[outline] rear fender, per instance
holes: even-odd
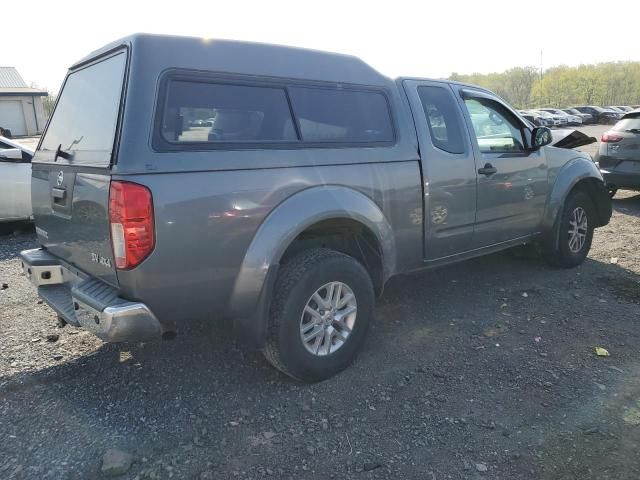
[[[261,346],[265,338],[267,317],[271,295],[280,260],[288,247],[299,234],[318,222],[334,219],[349,219],[357,221],[369,229],[376,237],[382,253],[382,282],[386,281],[395,270],[395,243],[392,229],[385,216],[378,206],[369,198],[356,190],[339,186],[311,187],[290,197],[274,209],[260,226],[247,251],[234,286],[228,309],[229,316],[234,319],[235,329],[244,339],[257,346]]]

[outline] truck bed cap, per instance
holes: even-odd
[[[121,46],[130,46],[135,56],[142,51],[147,58],[153,58],[154,64],[163,63],[168,67],[191,69],[291,78],[312,79],[322,81],[384,86],[389,84],[390,80],[357,57],[348,55],[301,48],[259,43],[191,37],[144,34],[139,33],[120,39],[92,52],[74,64],[71,68],[75,68],[102,54]]]

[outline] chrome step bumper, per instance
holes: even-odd
[[[160,323],[152,312],[145,304],[138,302],[131,302],[118,296],[116,289],[92,277],[82,278],[63,265],[60,260],[43,249],[34,249],[21,252],[23,270],[25,274],[38,290],[39,296],[55,310],[57,314],[70,324],[87,329],[106,342],[135,341],[151,340],[162,337],[163,329]]]

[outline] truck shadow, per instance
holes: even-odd
[[[549,268],[541,259],[512,258],[508,253],[499,253],[429,271],[398,276],[390,280],[382,297],[378,299],[373,330],[363,356],[376,357],[372,344],[387,341],[382,337],[402,329],[411,336],[417,333],[410,330],[427,328],[434,332],[437,327],[450,325],[452,321],[462,326],[465,319],[479,319],[486,315],[493,317],[512,307],[520,314],[554,315],[554,308],[560,314],[572,303],[601,305],[603,295],[623,303],[640,304],[640,276],[630,273],[619,266],[588,259],[580,268],[566,270]],[[41,382],[76,382],[87,376],[104,375],[101,384],[113,380],[120,384],[124,370],[143,383],[153,383],[161,378],[171,378],[177,388],[190,386],[192,390],[207,390],[207,386],[201,383],[205,377],[213,381],[217,388],[221,383],[237,385],[243,383],[248,385],[278,382],[284,385],[296,385],[267,364],[260,353],[249,349],[235,339],[230,323],[214,320],[211,325],[194,324],[180,332],[175,340],[144,343],[104,344],[92,354],[32,373],[18,374],[20,379],[13,387]],[[145,372],[140,378],[133,372]]]
[[[640,195],[635,192],[626,191],[620,193],[612,199],[612,204],[614,211],[627,215],[630,215],[636,217],[640,217]]]

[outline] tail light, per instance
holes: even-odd
[[[606,132],[602,135],[601,142],[606,143],[613,143],[621,141],[623,138],[622,136],[614,134],[609,132]]]
[[[112,181],[109,194],[109,216],[112,245],[115,263],[118,269],[130,269],[141,263],[153,250],[155,243],[153,205],[151,192],[144,186],[130,182]]]

